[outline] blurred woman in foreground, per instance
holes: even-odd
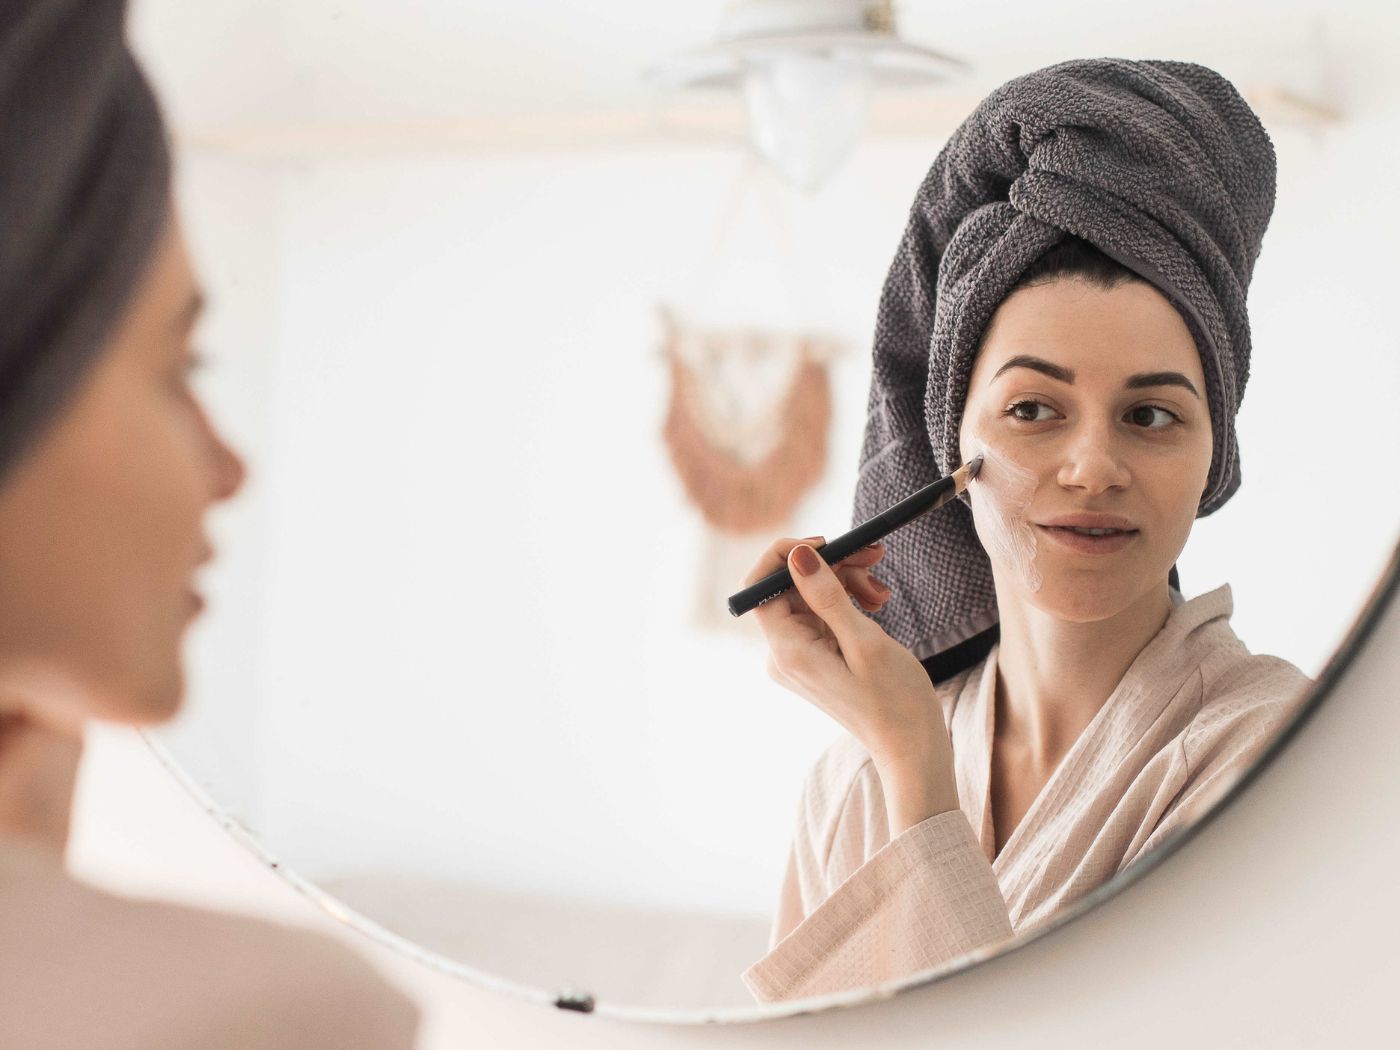
[[[180,655],[185,630],[202,603],[190,588],[193,571],[213,555],[202,524],[206,512],[241,489],[245,465],[217,434],[187,382],[192,365],[188,340],[203,299],[171,200],[170,154],[159,108],[124,39],[124,0],[13,0],[0,11],[0,557],[0,1043],[4,1047],[404,1047],[412,1044],[417,1010],[353,953],[320,935],[173,905],[127,901],[84,886],[64,874],[63,859],[83,728],[92,718],[135,726],[163,722],[177,713],[185,690]]]

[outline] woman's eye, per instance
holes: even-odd
[[[1180,417],[1166,408],[1154,405],[1143,405],[1136,407],[1130,411],[1129,416],[1134,422],[1146,429],[1163,429],[1175,422],[1180,422]],[[1160,426],[1152,426],[1153,412],[1161,413],[1166,418]]]
[[[1007,407],[1004,413],[1024,422],[1040,422],[1049,417],[1038,416],[1037,409],[1044,408],[1048,410],[1051,407],[1037,400],[1028,399],[1016,402]]]

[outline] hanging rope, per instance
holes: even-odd
[[[827,468],[832,402],[829,363],[847,349],[844,342],[806,329],[798,255],[779,200],[763,179],[771,176],[759,158],[750,155],[728,187],[710,243],[698,264],[687,317],[664,305],[659,306],[665,334],[659,352],[669,372],[669,397],[661,435],[686,497],[706,524],[697,555],[692,625],[703,630],[753,634],[753,621],[731,618],[723,602],[753,562],[758,547],[787,530],[800,501],[820,482]],[[779,266],[792,318],[786,326],[758,327],[699,323],[694,318],[706,316],[745,197],[755,192],[782,256]]]

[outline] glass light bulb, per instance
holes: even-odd
[[[809,192],[823,183],[850,154],[866,125],[872,84],[864,61],[857,57],[790,52],[755,60],[744,73],[744,88],[753,138],[761,153],[793,184]]]

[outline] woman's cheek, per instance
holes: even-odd
[[[1198,475],[1193,464],[1178,463],[1170,477],[1168,494],[1161,504],[1160,519],[1168,532],[1166,558],[1168,564],[1176,559],[1184,548],[1195,520],[1205,479],[1204,473]]]
[[[974,524],[980,540],[990,559],[1015,575],[1029,591],[1038,591],[1044,582],[1037,563],[1039,541],[1029,521],[1029,510],[1038,486],[1038,475],[1025,464],[1015,450],[995,438],[977,433],[970,435],[970,456],[983,455],[983,464],[969,490],[974,506]]]

